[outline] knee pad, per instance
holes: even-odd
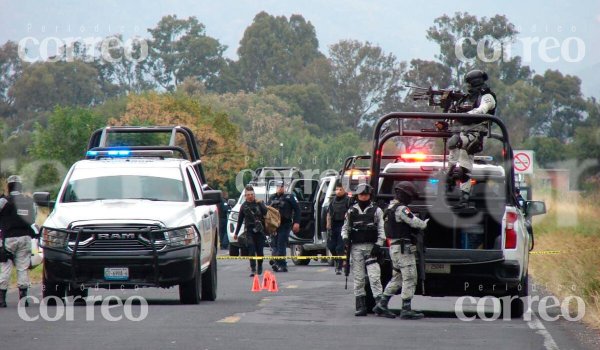
[[[468,141],[468,142],[465,147],[465,151],[470,155],[481,152],[483,149],[483,138],[480,133],[472,133],[467,135]]]
[[[466,168],[461,166],[455,166],[453,170],[452,175],[452,179],[455,181],[459,181],[463,183],[464,183],[470,180],[470,173],[469,169]]]
[[[448,141],[448,149],[453,150],[462,148],[462,145],[463,143],[459,135],[457,134],[455,134],[449,138]]]

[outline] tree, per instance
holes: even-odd
[[[20,78],[16,81],[11,90],[15,100],[15,106],[21,118],[31,119],[41,112],[53,110],[55,106],[90,106],[98,104],[104,100],[101,84],[97,78],[98,73],[96,69],[89,64],[76,60],[72,62],[40,62],[29,65],[25,68]]]
[[[127,49],[121,45],[113,45],[113,43],[123,42],[123,38],[121,34],[110,36],[105,38],[103,43],[107,43],[107,57],[97,57],[94,61],[94,66],[97,70],[105,95],[109,96],[122,95],[132,92],[137,93],[144,91],[154,89],[154,84],[144,75],[143,55],[144,47],[139,40],[132,40],[132,47]],[[126,52],[126,50],[131,50],[131,52]],[[98,50],[102,49],[99,46]]]
[[[332,93],[332,102],[334,110],[343,121],[344,125],[354,129],[358,128],[361,123],[374,117],[369,118],[368,114],[377,108],[382,101],[391,94],[395,95],[401,91],[401,78],[405,67],[396,58],[393,54],[385,54],[381,48],[368,42],[363,43],[358,41],[348,40],[343,40],[330,47],[329,53],[332,69],[331,73],[334,86]]]
[[[253,22],[245,31],[238,50],[239,59],[237,63],[239,75],[243,88],[249,91],[257,91],[267,86],[299,83],[302,70],[314,60],[323,56],[318,50],[318,42],[314,26],[300,15],[292,15],[289,20],[284,16],[277,17],[261,12],[255,16]]]
[[[233,125],[225,114],[214,111],[210,106],[202,104],[197,100],[183,93],[167,94],[148,93],[143,95],[129,95],[126,112],[122,117],[109,119],[109,124],[114,125],[184,125],[190,128],[196,136],[198,141],[198,148],[201,155],[208,179],[212,185],[222,189],[230,179],[235,178],[235,174],[242,169],[247,152],[246,146],[239,141],[239,129]]]
[[[264,91],[268,94],[276,95],[286,102],[292,109],[291,113],[301,116],[306,123],[317,125],[319,133],[326,133],[336,124],[331,110],[328,96],[324,94],[316,84],[295,84],[293,85],[278,85],[269,87]]]
[[[162,18],[155,28],[148,29],[152,37],[149,43],[149,54],[145,64],[145,69],[154,79],[157,85],[168,91],[172,91],[187,77],[194,77],[201,81],[209,88],[216,82],[225,63],[223,56],[226,46],[220,44],[218,40],[205,34],[205,26],[194,17],[186,19],[179,19],[174,14]]]
[[[482,59],[493,61],[498,64],[502,64],[502,59],[493,60],[493,53],[494,45],[500,45],[500,58],[506,56],[505,46],[514,40],[518,32],[513,24],[509,22],[505,15],[497,15],[489,19],[484,17],[479,20],[476,16],[471,15],[466,12],[456,12],[453,17],[446,15],[434,19],[434,25],[427,30],[427,39],[432,40],[440,46],[440,53],[436,57],[443,64],[451,69],[453,84],[457,87],[461,85],[463,76],[468,70],[481,63]],[[484,50],[478,55],[478,46]]]
[[[542,102],[544,106],[545,113],[541,113],[536,116],[534,127],[536,132],[540,134],[547,135],[551,137],[555,137],[564,142],[574,135],[575,129],[583,119],[586,107],[586,103],[581,92],[581,81],[578,77],[569,75],[564,75],[558,71],[548,70],[542,75],[536,75],[533,79],[533,84],[540,89]]]
[[[23,69],[23,63],[18,56],[18,45],[11,41],[7,41],[0,49],[0,117],[6,118],[11,116],[15,113],[14,104],[14,97],[10,92],[10,90],[22,73]]]
[[[82,159],[85,153],[89,138],[93,131],[106,125],[107,118],[89,109],[77,107],[56,107],[49,116],[47,125],[43,125],[39,123],[35,124],[33,135],[33,143],[30,152],[34,159],[56,160],[61,162],[65,167],[69,167],[76,161]]]

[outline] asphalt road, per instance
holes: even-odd
[[[48,307],[48,315],[44,315],[39,305],[33,305],[26,309],[28,317],[40,316],[36,321],[26,321],[18,314],[16,290],[11,290],[8,297],[9,307],[0,311],[0,349],[223,349],[483,349],[600,349],[597,335],[579,323],[566,321],[544,322],[534,313],[531,320],[487,321],[479,319],[469,322],[462,321],[454,314],[454,298],[431,298],[415,297],[414,308],[425,310],[426,318],[418,321],[379,318],[373,315],[366,317],[354,317],[354,298],[351,291],[351,280],[348,291],[344,289],[344,277],[334,275],[332,267],[314,261],[308,266],[295,266],[290,263],[290,273],[276,273],[279,292],[250,292],[252,283],[247,262],[238,260],[218,260],[219,288],[217,301],[192,306],[179,304],[177,289],[145,289],[137,291],[105,290],[92,291],[90,295],[104,298],[113,295],[124,301],[135,295],[143,296],[149,303],[147,316],[138,322],[127,319],[124,307],[113,300],[109,316],[122,318],[118,321],[110,321],[101,315],[103,308],[100,302],[91,307],[75,306],[70,321],[67,314],[57,317],[57,307]],[[140,317],[141,305],[133,305],[130,319]],[[396,296],[389,305],[393,308],[400,308],[400,299]],[[40,286],[33,286],[32,295],[41,297]],[[44,320],[42,316],[56,317],[56,321]]]

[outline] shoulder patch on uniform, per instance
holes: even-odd
[[[412,219],[414,215],[412,213],[408,207],[404,207],[401,212],[407,216]]]

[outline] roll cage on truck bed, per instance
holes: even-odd
[[[424,256],[419,256],[420,282],[417,287],[417,294],[436,297],[451,296],[512,296],[510,309],[513,316],[520,317],[524,311],[521,297],[527,295],[529,251],[532,247],[533,233],[526,230],[527,217],[545,213],[544,202],[528,201],[528,214],[522,211],[516,199],[512,149],[507,128],[499,118],[494,116],[460,113],[443,113],[398,112],[384,115],[374,127],[369,183],[374,188],[374,199],[384,210],[394,196],[392,187],[400,181],[413,181],[419,191],[419,197],[409,205],[414,214],[424,219],[430,217],[429,225],[424,231]],[[470,208],[462,210],[453,209],[449,202],[458,199],[458,188],[447,194],[445,188],[447,165],[447,140],[462,129],[472,127],[476,125],[484,137],[484,153],[492,151],[494,156],[476,156],[470,180],[473,185]],[[383,150],[387,140],[407,138],[426,138],[444,149],[441,155],[421,155],[382,166]],[[382,284],[386,285],[393,273],[388,249],[384,249],[385,254],[382,263]],[[434,122],[441,120],[447,121],[451,127],[440,130],[433,128]],[[453,121],[468,123],[469,127],[453,125]]]

